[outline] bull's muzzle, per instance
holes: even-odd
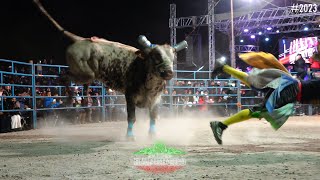
[[[171,70],[162,70],[164,71],[160,71],[160,77],[161,77],[166,80],[171,80],[173,77],[173,71]]]

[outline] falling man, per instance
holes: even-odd
[[[303,104],[320,104],[320,80],[315,80],[301,81],[292,77],[285,67],[281,64],[278,61],[272,54],[261,52],[253,52],[249,53],[241,54],[238,56],[247,64],[255,68],[248,74],[226,65],[224,61],[218,60],[212,73],[212,78],[223,72],[224,72],[238,79],[243,83],[250,87],[251,89],[264,92],[265,96],[261,104],[256,105],[252,108],[243,110],[221,122],[215,121],[209,122],[214,136],[218,144],[222,145],[222,135],[224,130],[230,125],[254,118],[262,119],[263,118],[267,120],[275,130],[279,129],[287,120],[290,115],[294,114],[294,103],[299,102]]]

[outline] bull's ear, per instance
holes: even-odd
[[[142,51],[140,50],[136,51],[135,53],[139,58],[144,59],[145,59],[146,54]]]

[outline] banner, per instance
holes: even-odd
[[[318,38],[316,37],[304,37],[306,38],[301,38],[295,39],[291,38],[283,39],[279,40],[279,59],[280,63],[285,64],[294,64],[297,54],[301,54],[304,59],[305,59],[306,63],[309,63],[309,58],[314,54],[312,53],[317,52]]]

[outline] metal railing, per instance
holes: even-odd
[[[102,119],[106,119],[106,112],[113,108],[123,108],[126,106],[124,95],[109,91],[99,82],[89,87],[99,94],[90,96],[100,100],[100,105],[90,106],[72,107],[68,106],[51,108],[52,107],[43,107],[43,100],[49,97],[40,94],[50,89],[51,92],[56,92],[54,98],[59,99],[67,99],[68,97],[65,93],[65,87],[59,83],[59,77],[67,70],[68,66],[26,63],[0,59],[0,66],[8,69],[0,69],[0,87],[9,87],[8,95],[4,96],[0,96],[0,111],[9,113],[14,111],[29,112],[32,114],[32,128],[37,128],[37,113],[52,110],[68,110],[94,108],[99,109]],[[243,85],[236,79],[210,79],[210,71],[183,71],[177,70],[177,77],[168,82],[165,93],[162,96],[161,105],[172,110],[179,108],[200,108],[205,106],[209,108],[219,107],[231,107],[236,111],[246,108],[251,107],[260,102],[264,95],[254,91]],[[15,98],[19,100],[23,99],[28,102],[28,109],[6,109],[4,105],[4,100],[11,100]],[[88,98],[83,92],[83,87],[72,83],[69,85],[81,92],[74,98]],[[25,94],[16,93],[19,92],[29,92]],[[193,99],[192,103],[190,99]],[[309,112],[311,107],[309,106]]]

